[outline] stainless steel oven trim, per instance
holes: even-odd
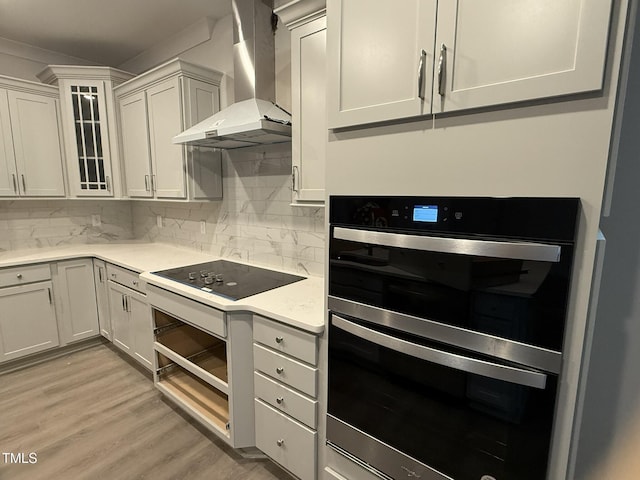
[[[458,370],[516,384],[539,389],[545,389],[547,376],[543,373],[495,363],[452,353],[417,344],[365,327],[342,318],[334,314],[332,318],[332,325],[365,340],[407,355]]]
[[[528,260],[552,262],[556,263],[560,261],[561,247],[557,245],[527,242],[499,241],[426,236],[364,230],[341,227],[335,227],[333,231],[333,238],[344,240],[390,247],[427,251],[499,258]]]
[[[479,353],[510,361],[556,374],[560,374],[562,359],[561,352],[477,332],[459,327],[444,324],[431,320],[392,311],[332,296],[328,296],[328,309],[336,313],[365,320],[369,322],[403,331],[428,339],[438,341]]]
[[[423,480],[453,480],[452,478],[418,461],[411,457],[331,415],[327,413],[327,445],[340,454],[345,456],[377,476],[381,478],[413,478]]]

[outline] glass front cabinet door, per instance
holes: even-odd
[[[113,95],[113,87],[130,78],[130,74],[106,67],[73,67],[51,66],[40,75],[50,74],[45,79],[51,83],[57,83],[60,90],[62,118],[65,141],[69,187],[72,196],[81,197],[122,197],[121,178],[118,157],[118,143]]]

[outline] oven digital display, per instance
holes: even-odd
[[[438,216],[438,205],[415,205],[413,209],[413,221],[417,222],[436,223]]]

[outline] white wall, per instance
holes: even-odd
[[[327,194],[348,194],[510,196],[543,196],[580,197],[582,206],[577,243],[575,276],[569,313],[569,334],[566,339],[557,434],[550,479],[563,479],[569,447],[594,256],[607,165],[627,2],[616,2],[604,89],[601,93],[532,104],[445,116],[434,121],[427,119],[410,123],[330,133],[327,154]]]
[[[90,63],[85,60],[42,49],[28,45],[0,38],[0,75],[4,75],[39,82],[36,74],[40,72],[50,64],[75,65],[89,65]]]

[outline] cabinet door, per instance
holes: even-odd
[[[138,293],[133,292],[128,294],[127,305],[129,311],[133,350],[133,355],[135,359],[151,370],[153,358],[153,335],[151,315],[151,310],[146,300],[146,296]]]
[[[222,185],[221,152],[210,148],[192,147],[186,147],[189,198],[194,200],[203,199],[213,199],[222,197]],[[190,127],[219,111],[219,90],[217,86],[190,78],[183,78],[185,121],[184,129]]]
[[[112,333],[109,306],[109,297],[105,261],[94,259],[93,262],[96,300],[97,304],[99,326],[101,335],[107,339],[112,340]]]
[[[431,111],[431,83],[434,54],[436,0],[404,0],[400,2],[385,0],[373,2],[369,0],[327,0],[328,30],[327,47],[330,61],[328,74],[329,84],[328,106],[329,110],[329,129],[420,115]]]
[[[108,291],[113,341],[114,345],[131,355],[133,351],[132,346],[132,336],[126,302],[127,289],[109,281]]]
[[[318,19],[292,30],[291,39],[292,58],[291,62],[292,76],[292,114],[294,119],[292,127],[292,152],[293,200],[301,202],[311,201],[316,202],[324,202],[325,162],[327,138],[326,79],[327,72],[326,63],[326,17]]]
[[[520,101],[600,89],[602,84],[612,0],[459,0],[438,3],[438,28],[436,40],[437,56],[444,45],[442,55],[444,66],[440,92],[437,71],[434,83],[434,113]]]
[[[65,196],[60,133],[58,121],[58,107],[57,100],[53,98],[24,92],[8,91],[8,95],[12,134],[17,168],[20,177],[18,183],[21,194],[27,196]]]
[[[180,78],[172,78],[147,89],[148,114],[149,122],[149,136],[153,169],[153,187],[157,198],[186,198],[186,183],[184,146],[172,144],[172,138],[183,130],[180,85]]]
[[[70,183],[70,187],[74,195],[81,196],[113,196],[110,148],[108,130],[104,81],[83,80],[79,81],[66,82],[64,96],[63,113],[66,121],[65,126],[68,167]]]
[[[12,360],[30,354],[42,351],[59,345],[56,317],[53,302],[51,281],[0,289],[0,313],[0,356],[1,361]]]
[[[90,259],[80,259],[57,263],[57,273],[55,277],[56,291],[56,297],[60,299],[60,304],[58,305],[59,321],[61,327],[62,341],[66,344],[99,335],[99,327],[96,297],[94,283],[93,264]]]
[[[10,121],[8,99],[6,90],[0,88],[0,196],[18,196],[17,170],[16,170]]]
[[[121,135],[123,159],[127,194],[132,197],[152,197],[151,178],[151,162],[147,118],[147,104],[144,92],[141,92],[119,99],[119,106],[121,126]]]

